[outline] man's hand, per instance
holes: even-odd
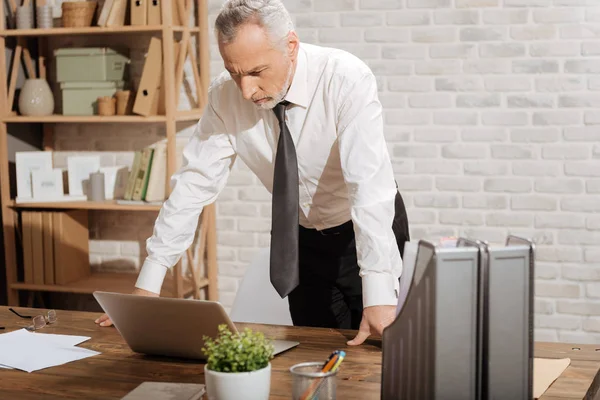
[[[95,320],[95,323],[101,325],[99,326],[105,327],[112,326],[112,322],[109,317],[105,314]],[[136,287],[132,293],[132,294],[153,297],[157,297],[160,295],[159,294],[141,289],[137,288]]]
[[[372,306],[364,308],[361,322],[358,333],[354,339],[347,342],[347,344],[353,346],[362,344],[374,331],[380,335],[383,333],[384,328],[391,324],[396,319],[396,306],[381,305],[379,306]]]

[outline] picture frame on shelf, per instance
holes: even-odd
[[[101,167],[100,162],[100,156],[96,155],[90,155],[88,156],[71,156],[67,158],[68,184],[68,192],[70,195],[81,196],[87,194],[85,189],[91,173],[99,171]]]
[[[45,171],[49,171],[53,169],[53,156],[52,152],[46,151],[27,151],[23,152],[15,152],[17,188],[17,197],[25,199],[33,197],[32,180],[32,172],[40,170]]]

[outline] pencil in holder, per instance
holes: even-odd
[[[306,362],[292,366],[290,370],[293,379],[292,392],[292,396],[293,400],[332,400],[336,399],[337,376],[337,370],[332,372],[322,372],[323,362]]]

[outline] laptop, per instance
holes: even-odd
[[[218,334],[218,326],[225,323],[232,332],[239,332],[221,304],[215,301],[142,296],[138,295],[96,291],[93,295],[132,351],[143,354],[206,360],[202,350],[204,343],[204,336],[215,338]],[[275,356],[298,345],[300,342],[284,340],[272,340]]]

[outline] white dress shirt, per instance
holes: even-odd
[[[363,306],[396,305],[402,263],[392,227],[395,197],[397,190],[383,130],[382,107],[378,98],[377,85],[373,73],[362,61],[347,52],[302,43],[300,47],[296,69],[286,100],[290,102],[286,114],[286,121],[296,146],[299,174],[299,189],[300,225],[320,230],[337,226],[352,219],[355,233],[357,255],[363,289]],[[147,256],[135,286],[159,294],[167,270],[174,265],[192,242],[202,207],[215,201],[224,187],[236,157],[240,158],[258,177],[268,191],[272,192],[274,161],[279,133],[278,121],[273,111],[261,109],[243,98],[239,89],[226,71],[211,83],[208,105],[183,153],[183,167],[172,176],[172,192],[160,211],[151,237],[147,241]]]

